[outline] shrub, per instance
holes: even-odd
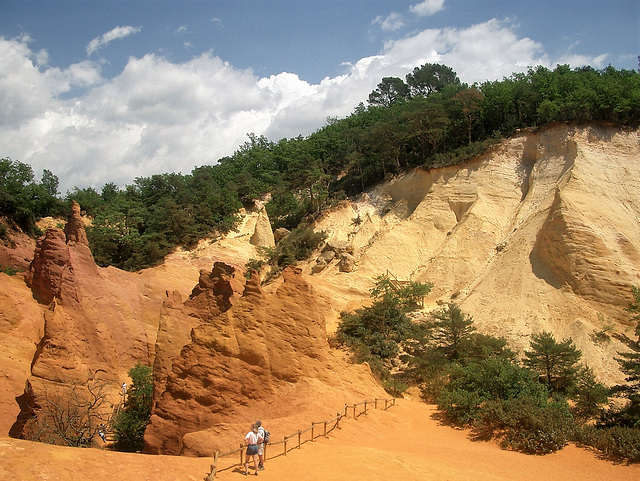
[[[0,265],[0,272],[6,274],[10,276],[13,276],[19,272],[20,272],[20,270],[12,266],[5,266],[1,264]]]
[[[294,264],[299,261],[307,259],[326,237],[325,232],[315,232],[312,227],[302,224],[299,227],[290,232],[277,246],[274,252],[276,264],[281,268]]]
[[[576,435],[576,441],[582,444],[590,446],[600,451],[609,458],[620,460],[625,460],[632,463],[636,463],[640,462],[640,429],[622,426],[617,426],[606,428],[601,428],[593,426],[584,426]]]
[[[480,409],[476,429],[485,436],[496,435],[501,438],[501,446],[530,454],[547,454],[562,449],[571,439],[575,429],[575,424],[567,403],[563,401],[547,403],[541,406],[536,399],[526,396],[515,399],[490,401]]]
[[[64,445],[74,447],[88,447],[98,432],[100,425],[106,422],[107,414],[106,406],[108,386],[105,381],[88,380],[85,384],[74,383],[46,384],[42,384],[42,393],[36,399],[36,403],[33,407],[35,414],[25,425],[22,435],[25,439],[51,444]]]
[[[401,396],[409,387],[409,385],[401,381],[392,378],[382,381],[382,386],[388,394],[393,395],[391,396],[397,397]]]
[[[453,390],[445,388],[437,400],[438,408],[445,416],[448,420],[456,424],[464,425],[473,423],[477,417],[481,404],[488,400],[479,391],[469,391],[461,389]]]
[[[129,370],[129,375],[132,380],[131,386],[127,392],[127,398],[123,410],[120,411],[114,423],[114,428],[116,435],[115,449],[123,451],[138,451],[142,449],[144,445],[143,436],[151,415],[151,403],[153,387],[152,368],[138,363],[135,367]]]

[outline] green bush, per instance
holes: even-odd
[[[325,232],[315,232],[312,227],[302,224],[292,231],[283,239],[280,242],[273,253],[275,257],[275,261],[277,265],[281,269],[289,265],[295,264],[296,262],[307,259],[326,237]]]
[[[480,406],[488,399],[477,391],[469,391],[461,389],[452,390],[445,388],[437,400],[438,409],[444,414],[447,420],[455,424],[465,425],[473,423],[476,419],[480,410]]]
[[[391,395],[395,397],[399,397],[409,388],[408,384],[398,380],[391,378],[382,381],[382,385],[386,392]]]
[[[515,399],[503,400],[496,400],[488,402],[479,410],[476,429],[483,437],[496,436],[500,438],[503,447],[531,454],[548,454],[561,449],[572,439],[575,429],[575,424],[566,401],[553,402],[540,405],[538,400],[527,396]]]
[[[606,456],[612,459],[619,460],[625,460],[632,463],[640,463],[640,429],[622,426],[617,426],[605,428],[601,428],[593,426],[585,426],[576,434],[576,441],[580,443],[594,448],[600,451]]]
[[[5,266],[1,264],[0,265],[0,272],[12,276],[16,275],[20,270],[12,266]]]
[[[520,367],[507,359],[501,358],[490,358],[480,362],[475,362],[465,366],[454,366],[451,372],[451,381],[443,390],[443,394],[438,400],[438,408],[442,410],[450,421],[457,423],[466,424],[476,420],[482,404],[492,400],[506,400],[527,397],[537,404],[542,406],[547,396],[547,392],[543,385],[536,382],[532,373],[526,369]]]
[[[145,430],[151,415],[151,404],[153,388],[152,368],[138,363],[135,367],[129,370],[129,375],[132,380],[131,386],[127,392],[127,397],[125,402],[124,409],[120,411],[114,423],[114,428],[116,435],[115,449],[122,451],[140,451],[144,445],[143,439]]]

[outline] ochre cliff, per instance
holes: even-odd
[[[309,278],[335,319],[340,310],[366,299],[373,277],[389,271],[398,278],[434,283],[433,292],[427,297],[425,313],[443,303],[455,300],[483,332],[505,336],[515,350],[527,349],[531,332],[550,331],[559,338],[572,337],[585,356],[585,361],[607,382],[621,381],[614,356],[624,346],[614,341],[595,346],[589,335],[602,328],[602,320],[615,324],[617,332],[629,334],[628,315],[623,309],[631,301],[631,286],[640,284],[640,149],[638,130],[622,130],[606,125],[579,126],[555,125],[537,130],[524,132],[465,164],[427,171],[414,170],[332,211],[317,223],[316,229],[326,231],[331,239],[348,241],[352,246],[358,269],[345,275],[335,262]]]
[[[324,318],[317,307],[312,288],[302,278],[298,269],[290,267],[283,272],[284,283],[272,294],[265,293],[255,272],[246,283],[241,298],[217,317],[210,316],[211,306],[217,305],[212,295],[209,304],[196,299],[204,293],[200,291],[185,303],[190,316],[201,321],[191,332],[191,340],[173,360],[173,366],[166,382],[166,389],[156,403],[155,410],[145,436],[146,451],[151,453],[170,454],[212,455],[215,450],[232,450],[238,440],[238,428],[241,432],[252,419],[270,419],[271,429],[283,428],[295,420],[311,419],[315,415],[329,415],[340,410],[346,401],[384,394],[365,367],[349,365],[332,353],[327,342]],[[235,431],[229,427],[234,424],[240,425]],[[288,418],[285,422],[275,419]]]

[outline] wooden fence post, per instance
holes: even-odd
[[[299,429],[297,434],[298,436],[298,449],[300,449],[301,445],[301,432]]]
[[[327,422],[325,419],[324,424],[324,430],[323,434],[326,439],[327,433]]]
[[[240,446],[240,464],[242,467],[243,463],[243,449],[244,445],[242,443]]]
[[[286,457],[287,451],[287,438],[285,435],[284,439],[284,443],[283,441],[284,447],[284,454]]]
[[[339,422],[342,415],[340,412],[338,414],[337,412],[336,422],[336,426],[334,427],[339,428]]]
[[[210,479],[214,480],[217,470],[217,465],[218,461],[219,451],[216,450],[214,453],[214,461],[212,467],[211,465]]]
[[[314,439],[314,430],[315,422],[312,422],[311,427],[311,440],[313,443]]]

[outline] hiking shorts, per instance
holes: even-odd
[[[258,454],[258,445],[256,444],[249,444],[247,447],[246,454],[247,456],[256,455]]]

